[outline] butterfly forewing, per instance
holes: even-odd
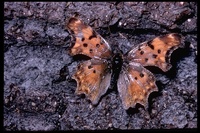
[[[169,70],[171,68],[170,59],[171,53],[176,49],[181,46],[181,36],[175,33],[171,33],[163,36],[157,37],[155,39],[141,43],[137,48],[133,48],[128,54],[128,56],[129,60],[140,63],[141,65],[146,66],[156,66],[163,70],[164,72]]]
[[[87,25],[79,19],[75,18],[70,18],[66,26],[69,31],[71,32],[74,37],[75,41],[75,43],[71,49],[70,52],[71,55],[83,54],[90,57],[91,58],[97,58],[106,59],[110,58],[112,53],[109,44],[96,32],[89,26]]]

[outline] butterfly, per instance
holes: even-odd
[[[168,71],[171,67],[170,60],[171,53],[176,49],[181,46],[182,36],[176,33],[172,33],[157,37],[149,41],[146,41],[131,49],[126,54],[121,56],[122,61],[121,68],[118,78],[117,82],[117,86],[118,92],[122,102],[123,108],[127,110],[131,107],[133,108],[138,103],[146,107],[148,106],[148,98],[151,93],[158,90],[156,84],[156,80],[154,76],[150,71],[145,68],[145,66],[155,66],[159,68],[164,72]],[[84,94],[91,101],[93,105],[97,104],[102,96],[106,93],[110,85],[114,67],[113,62],[115,59],[115,54],[112,50],[111,45],[101,36],[94,30],[80,19],[76,17],[71,17],[66,24],[66,28],[72,36],[74,42],[69,52],[71,56],[79,55],[80,54],[89,57],[89,59],[80,63],[77,68],[72,78],[76,80],[77,86],[75,93],[79,95]]]

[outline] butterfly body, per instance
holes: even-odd
[[[77,84],[76,94],[85,94],[92,103],[93,104],[97,104],[101,96],[105,94],[111,83],[112,75],[117,79],[117,86],[118,90],[124,109],[127,109],[131,107],[135,107],[136,104],[139,103],[145,107],[149,106],[148,105],[148,98],[151,93],[159,90],[155,84],[156,80],[154,76],[150,71],[145,68],[145,66],[155,66],[160,68],[161,70],[166,71],[171,68],[170,61],[170,56],[172,52],[180,46],[181,42],[181,36],[175,33],[173,33],[158,37],[149,41],[144,42],[140,44],[136,47],[131,49],[129,52],[124,55],[121,53],[114,50],[112,51],[111,47],[106,40],[102,37],[89,26],[79,19],[74,17],[70,18],[66,25],[73,38],[75,42],[70,50],[70,54],[73,56],[75,55],[82,54],[88,56],[90,59],[79,64],[75,73],[72,78],[76,80]]]

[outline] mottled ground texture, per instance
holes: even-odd
[[[187,128],[192,129],[197,128],[197,3],[193,2],[165,2],[161,3],[153,2],[63,2],[5,2],[4,5],[4,122],[4,129],[8,131],[21,130],[97,130],[101,129],[105,130],[110,129],[162,129]],[[98,105],[94,106],[83,96],[78,96],[74,94],[76,87],[76,82],[71,78],[77,63],[67,52],[70,45],[70,37],[68,32],[64,28],[65,24],[65,20],[74,15],[76,14],[98,32],[114,47],[119,46],[120,50],[125,53],[132,47],[136,46],[140,43],[158,36],[173,32],[181,33],[185,38],[184,45],[186,47],[176,50],[172,55],[171,61],[173,66],[171,70],[165,73],[158,69],[150,67],[149,69],[155,74],[159,91],[151,94],[149,100],[149,107],[146,111],[144,107],[138,104],[134,109],[124,110],[116,88],[111,86],[107,93],[101,99]],[[66,81],[52,82],[59,78],[61,68],[61,75],[66,76]]]

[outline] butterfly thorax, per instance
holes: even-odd
[[[121,69],[121,67],[123,63],[122,54],[120,53],[116,53],[115,55],[114,53],[111,63],[112,61],[112,67],[113,71],[120,71]]]
[[[112,77],[111,84],[112,88],[116,87],[116,82],[119,76],[122,66],[123,62],[122,53],[120,52],[113,52],[113,55],[111,59],[112,71]]]

